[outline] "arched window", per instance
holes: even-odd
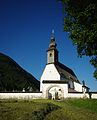
[[[52,53],[50,53],[49,56],[52,57]]]

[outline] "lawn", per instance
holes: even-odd
[[[97,100],[89,99],[67,99],[62,101],[44,100],[0,100],[0,120],[97,120]]]

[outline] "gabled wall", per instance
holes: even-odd
[[[42,81],[45,80],[60,80],[60,75],[57,70],[54,64],[47,64],[44,70],[40,80],[40,91],[42,91],[42,83],[43,85]]]

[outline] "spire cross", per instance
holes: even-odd
[[[52,31],[52,38],[54,38],[54,28]]]
[[[52,30],[51,42],[52,40],[55,41],[54,34],[54,30]]]

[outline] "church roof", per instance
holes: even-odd
[[[79,92],[71,88],[69,88],[68,91],[70,93],[79,93]]]
[[[77,82],[78,83],[80,83],[73,71],[71,69],[59,62],[55,63],[55,66],[60,75],[63,79],[66,79]]]
[[[48,57],[48,64],[52,64],[52,62],[55,66],[60,75],[62,80],[71,81],[69,80],[74,81],[76,81],[74,82],[80,83],[75,74],[70,68],[66,66],[59,62],[58,61],[58,51],[56,47],[57,47],[57,46],[54,35],[54,29],[52,32],[51,40],[49,45],[49,49],[46,51],[49,52]],[[50,55],[52,53],[52,49],[53,51],[54,49],[53,54],[52,59]]]

